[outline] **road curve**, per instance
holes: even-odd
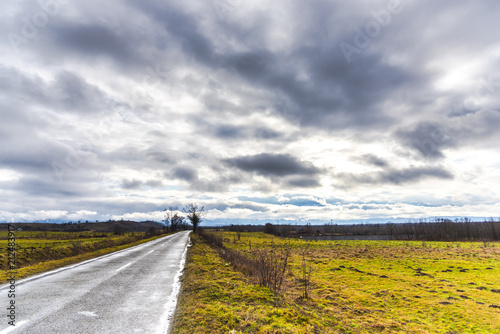
[[[130,333],[167,333],[170,319],[175,307],[179,276],[184,264],[189,235],[189,231],[184,231],[143,244],[87,261],[16,282],[15,287],[15,298],[9,298],[9,285],[0,286],[0,307],[3,311],[0,324],[0,334],[13,333],[45,334],[68,333],[100,334],[111,333],[123,334]],[[10,325],[8,316],[11,300],[15,300],[15,326]]]

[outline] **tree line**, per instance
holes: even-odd
[[[321,225],[305,224],[307,225],[277,224],[268,223],[264,225],[231,225],[218,228],[231,231],[240,232],[246,231],[253,232],[262,232],[276,236],[291,237],[322,235],[382,235],[387,236],[387,239],[400,240],[447,241],[500,241],[500,219],[491,219],[479,222],[464,218],[454,220],[442,218],[437,218],[432,220],[420,219],[422,220],[411,220],[405,223],[395,223],[389,222],[382,224],[337,224],[333,222]]]

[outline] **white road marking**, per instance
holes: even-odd
[[[117,272],[127,267],[132,264],[132,263],[133,262],[129,263],[116,270],[116,272]]]
[[[29,322],[29,320],[25,320],[21,321],[14,326],[10,326],[10,327],[1,331],[0,334],[5,334],[17,329],[21,326]]]
[[[152,250],[148,253],[147,254],[147,255],[152,253],[153,252],[155,251],[153,250]]]

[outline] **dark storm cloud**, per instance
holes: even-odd
[[[442,150],[446,148],[453,147],[455,143],[454,139],[448,134],[446,128],[438,123],[422,122],[409,129],[398,130],[396,133],[397,138],[402,142],[402,144],[410,148],[422,157],[429,159],[437,159],[445,157]]]
[[[173,176],[178,179],[190,182],[198,180],[198,175],[196,170],[189,167],[176,167],[173,171]]]
[[[379,184],[384,184],[403,185],[409,183],[415,183],[429,178],[442,179],[446,179],[450,180],[454,178],[453,174],[442,167],[438,166],[436,167],[432,166],[430,167],[412,167],[400,169],[392,168],[379,172],[373,173],[362,174],[340,173],[336,175],[336,178],[342,186],[351,187],[359,185],[368,184],[372,185]]]
[[[282,135],[274,130],[256,125],[243,126],[227,125],[220,125],[210,126],[206,125],[209,129],[213,129],[212,131],[208,130],[207,132],[211,132],[214,133],[214,136],[220,139],[225,140],[232,140],[258,139],[262,139],[266,140],[279,139]]]
[[[383,59],[383,55],[366,55],[364,59],[355,66],[348,66],[342,53],[332,44],[304,46],[299,39],[288,53],[276,53],[264,48],[255,48],[248,51],[237,51],[230,47],[220,51],[215,47],[214,37],[210,30],[202,29],[197,21],[181,11],[149,2],[137,5],[164,26],[166,30],[187,56],[208,68],[216,70],[223,70],[257,89],[265,89],[271,96],[270,104],[274,105],[277,100],[284,99],[286,106],[282,116],[292,121],[311,126],[334,128],[349,126],[365,126],[376,123],[389,121],[390,117],[378,106],[387,99],[389,94],[415,83],[421,83],[422,79],[418,74],[399,67],[388,65]],[[243,29],[240,25],[224,32],[233,40],[248,40],[250,31]],[[295,65],[300,63],[310,78],[305,81],[299,78]],[[335,35],[342,38],[342,32],[336,30]],[[317,16],[324,15],[318,10]]]
[[[144,29],[134,29],[133,19],[129,21],[122,17],[113,22],[88,22],[84,23],[72,21],[59,20],[50,25],[49,29],[51,33],[47,43],[52,47],[44,50],[48,57],[51,53],[53,48],[66,51],[63,54],[66,60],[72,57],[93,63],[98,62],[104,59],[112,60],[111,65],[121,68],[125,68],[129,72],[132,70],[150,65],[153,60],[148,52],[148,48],[144,47],[150,41],[150,37]]]
[[[128,47],[126,36],[120,36],[116,34],[117,30],[112,30],[108,27],[95,24],[80,24],[72,22],[63,22],[53,29],[57,41],[61,44],[63,44],[79,53],[93,55],[108,55],[116,59],[130,55],[133,50]]]
[[[20,213],[23,201],[32,209],[96,210],[102,213],[147,212],[162,208],[147,202],[116,202],[116,191],[145,197],[147,188],[162,188],[164,184],[180,192],[179,202],[205,192],[273,192],[277,197],[261,198],[249,194],[247,203],[213,206],[224,211],[229,207],[264,212],[264,206],[283,204],[281,193],[299,188],[311,194],[324,178],[333,177],[342,188],[371,184],[372,188],[437,180],[463,181],[464,176],[444,168],[452,163],[446,160],[447,149],[468,153],[467,148],[476,147],[497,152],[500,121],[497,78],[489,79],[499,70],[497,25],[499,4],[493,1],[450,3],[402,0],[403,10],[366,43],[348,62],[339,46],[340,41],[355,45],[356,29],[364,29],[375,13],[387,7],[389,1],[286,1],[261,5],[241,2],[224,14],[213,10],[220,2],[133,0],[105,2],[91,0],[64,5],[20,47],[15,59],[7,37],[0,42],[3,51],[0,66],[0,169],[6,170],[0,191]],[[358,175],[335,164],[337,158],[323,155],[306,140],[313,136],[324,143],[334,138],[351,143],[356,153],[374,143],[387,151],[351,158],[373,171]],[[44,13],[42,3],[6,2],[0,23],[3,31],[21,34],[25,20]],[[314,199],[288,196],[288,204],[299,206],[320,205]],[[396,150],[409,159],[406,166],[390,159],[394,139],[399,145]],[[100,130],[104,135],[86,145],[82,137]],[[337,174],[327,175],[326,168],[339,168]],[[105,129],[95,129],[100,120],[106,121]],[[313,164],[299,157],[318,157]],[[378,207],[358,205],[357,209],[372,210]],[[411,193],[411,187],[400,187],[398,191]],[[347,195],[362,198],[363,191]],[[419,165],[438,161],[444,165]],[[392,203],[398,202],[398,194],[391,198]],[[277,115],[283,122],[275,127]],[[85,202],[90,195],[99,199]],[[330,201],[345,203],[341,198]]]
[[[225,162],[229,165],[248,172],[253,172],[259,175],[266,176],[277,176],[300,175],[316,175],[321,171],[309,162],[300,161],[291,155],[262,153],[263,154],[226,159]]]
[[[166,3],[161,3],[153,1],[142,1],[140,2],[130,2],[130,4],[158,22],[171,36],[175,38],[186,54],[191,58],[203,63],[208,63],[212,62],[214,53],[212,44],[209,39],[202,33],[196,18],[181,10],[177,7]]]
[[[220,138],[223,139],[230,139],[246,137],[246,133],[244,133],[244,131],[241,127],[226,125],[221,125],[216,128],[215,135]]]

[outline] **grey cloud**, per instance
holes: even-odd
[[[7,99],[15,97],[30,103],[40,104],[47,103],[49,99],[47,96],[47,84],[43,79],[38,76],[32,75],[28,75],[13,67],[8,67],[0,65],[0,94]]]
[[[320,182],[315,178],[296,178],[294,179],[288,180],[287,183],[289,186],[303,188],[312,188],[321,186]]]
[[[146,156],[150,158],[150,159],[160,163],[169,163],[173,161],[173,157],[165,152],[160,151],[155,149],[156,148],[151,148],[146,152]]]
[[[33,75],[29,75],[17,69],[4,67],[0,66],[1,92],[0,94],[9,99],[16,98],[28,105],[28,109],[44,107],[61,111],[96,112],[110,109],[115,103],[109,96],[97,87],[91,84],[71,71],[63,70],[56,73],[54,81],[47,81],[38,76]]]
[[[73,73],[67,71],[63,71],[58,74],[57,81],[53,88],[51,90],[54,97],[64,110],[77,110],[85,112],[93,112],[105,110],[113,105],[113,102],[105,94],[102,90],[88,83],[83,79]]]
[[[339,173],[335,176],[342,186],[351,187],[366,184],[387,184],[400,185],[418,182],[428,178],[445,179],[453,179],[454,177],[452,173],[440,166],[436,167],[432,166],[433,167],[412,167],[401,169],[396,169],[390,168],[384,171],[375,173],[361,174]]]
[[[455,143],[454,139],[448,135],[447,131],[443,126],[438,123],[425,122],[421,122],[409,129],[401,129],[396,132],[396,136],[403,144],[419,154],[422,157],[430,159],[436,159],[445,157],[442,150],[446,148],[453,147]]]
[[[197,171],[189,167],[176,167],[173,172],[173,175],[175,178],[190,182],[198,180],[198,176]]]
[[[268,176],[306,175],[315,175],[321,171],[309,162],[300,161],[294,157],[286,154],[277,154],[261,153],[263,154],[226,159],[225,162],[229,165],[248,172],[254,172],[259,175]]]
[[[122,179],[121,187],[125,189],[140,189],[143,184],[143,182],[139,180],[133,179],[132,180],[124,179],[123,181]]]
[[[336,48],[328,47],[327,51],[314,47],[304,47],[301,41],[294,45],[292,55],[278,54],[262,48],[241,52],[227,48],[223,53],[217,51],[206,30],[201,29],[198,23],[184,13],[170,9],[159,8],[151,3],[139,5],[146,12],[164,25],[166,29],[182,48],[186,54],[208,68],[228,70],[255,88],[265,88],[271,98],[271,105],[277,99],[283,98],[290,103],[287,111],[283,116],[302,124],[320,127],[365,126],[390,120],[383,110],[378,109],[378,105],[385,101],[388,93],[422,80],[416,75],[402,68],[387,65],[379,55],[366,56],[365,61],[353,66],[347,66],[344,58]],[[299,79],[296,71],[289,64],[300,62],[311,78],[308,82]],[[236,39],[245,33],[240,28],[226,31]]]
[[[239,139],[243,140],[248,139],[262,139],[267,140],[278,139],[283,135],[271,129],[257,125],[242,126],[226,125],[213,126],[216,138],[224,139]]]
[[[133,53],[133,49],[129,46],[131,36],[117,35],[116,30],[99,24],[81,24],[67,21],[69,22],[59,22],[56,26],[52,28],[56,41],[59,45],[59,47],[63,47],[72,51],[92,56],[106,55],[116,59],[122,59],[125,57],[130,57]]]
[[[2,188],[20,213],[23,201],[30,208],[91,208],[104,212],[151,211],[158,206],[146,203],[114,203],[110,201],[84,201],[88,194],[112,198],[120,186],[142,196],[141,191],[162,186],[170,180],[182,181],[178,190],[186,197],[202,192],[230,192],[234,186],[275,194],[290,188],[310,192],[319,185],[324,170],[300,159],[306,147],[289,145],[293,141],[305,141],[312,136],[327,140],[337,138],[351,142],[355,146],[374,142],[381,147],[395,138],[410,163],[405,166],[385,158],[390,152],[360,156],[356,161],[374,169],[366,174],[339,173],[335,175],[341,187],[402,185],[430,180],[452,180],[455,176],[444,167],[447,149],[453,149],[460,153],[475,147],[496,152],[499,139],[498,86],[489,87],[474,109],[462,102],[475,97],[474,84],[464,80],[478,80],[500,69],[496,50],[498,5],[494,2],[447,4],[443,2],[404,1],[404,9],[348,63],[339,48],[340,41],[353,43],[354,27],[362,27],[373,18],[370,13],[386,7],[387,2],[305,1],[297,0],[269,4],[265,9],[244,4],[222,18],[214,15],[212,2],[117,1],[104,4],[96,0],[68,4],[19,49],[20,53],[14,60],[7,37],[0,42],[5,52],[0,65],[0,167],[19,179],[2,183]],[[4,32],[20,32],[24,19],[42,10],[37,2],[6,2],[0,25]],[[108,121],[110,131],[88,148],[80,147],[86,134],[96,132],[95,125],[101,120]],[[157,174],[152,180],[125,180],[113,174],[113,170],[131,170]],[[140,87],[139,80],[148,77],[150,68],[161,69],[154,79],[155,89],[166,94],[161,96]],[[96,179],[100,171],[110,172],[109,178],[120,181],[117,188]],[[54,161],[68,167],[61,183],[53,169]],[[182,131],[172,131],[171,119],[188,124]],[[450,82],[456,71],[467,79]],[[411,166],[440,160],[444,165]],[[274,129],[275,115],[285,123]],[[255,152],[290,152],[294,155],[271,153],[251,155]],[[98,182],[103,195],[92,188],[94,180]],[[60,198],[71,198],[62,206]],[[463,175],[457,175],[457,182],[462,182]],[[399,201],[396,193],[390,200]]]
[[[147,187],[154,188],[158,188],[162,186],[163,186],[163,182],[160,180],[149,180],[144,183]]]
[[[373,154],[367,154],[357,157],[355,157],[354,160],[371,165],[378,167],[388,167],[388,162],[384,159],[377,156]]]
[[[0,137],[4,142],[10,144],[0,146],[0,166],[14,170],[26,176],[31,176],[53,182],[87,181],[100,171],[109,169],[96,160],[96,154],[92,151],[93,147],[80,146],[80,141],[62,142],[52,139],[50,134],[45,133],[51,130],[44,129],[43,123],[38,124],[38,129],[31,128],[33,121],[20,114],[10,115],[3,119],[9,121],[8,126],[0,126]]]
[[[151,188],[157,188],[162,186],[163,184],[161,180],[153,180],[143,181],[135,179],[123,179],[121,183],[121,187],[124,189],[131,190],[136,190],[140,189],[144,186]]]
[[[64,199],[65,198],[80,198],[85,197],[92,193],[97,194],[96,190],[87,185],[85,186],[78,182],[64,182],[58,183],[51,180],[45,180],[39,177],[33,176],[25,176],[18,181],[13,188],[19,192],[26,193],[32,196],[46,196]]]
[[[258,138],[267,139],[276,139],[281,137],[283,136],[279,133],[271,129],[267,128],[258,128],[254,130],[254,136]]]
[[[246,137],[246,135],[241,127],[226,125],[221,125],[216,128],[215,135],[220,138],[223,139],[232,139],[237,138]]]
[[[217,179],[211,180],[210,180],[201,179],[197,180],[191,184],[191,188],[198,191],[207,192],[221,193],[226,192],[229,190],[229,183]]]

